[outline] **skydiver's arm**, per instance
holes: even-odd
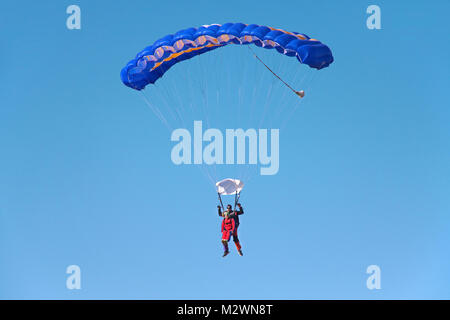
[[[224,230],[224,224],[225,220],[223,220],[221,226],[221,232],[225,231]]]
[[[236,216],[244,214],[244,212],[242,208],[242,207],[237,211],[233,211],[230,213],[230,217],[232,218]]]
[[[239,210],[235,213],[238,215],[240,215],[244,214],[244,212],[243,208],[239,203],[238,206]]]
[[[230,231],[234,232],[235,228],[235,221],[236,220],[232,219],[232,230]]]
[[[221,207],[219,206],[217,206],[218,210],[218,215],[221,217],[223,217],[223,212],[222,214]]]

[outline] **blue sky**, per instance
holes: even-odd
[[[0,298],[9,299],[333,299],[449,299],[450,187],[449,41],[446,14],[450,8],[449,1],[434,1],[432,6],[425,1],[307,1],[230,1],[225,4],[211,1],[175,2],[169,7],[157,1],[70,1],[13,3],[2,3],[1,19],[0,192]],[[170,160],[170,135],[137,93],[121,84],[119,70],[139,51],[163,35],[188,27],[232,21],[264,24],[305,33],[326,43],[332,50],[336,61],[311,84],[312,93],[280,132],[280,170],[276,176],[254,176],[246,186],[241,198],[246,212],[241,221],[240,234],[245,256],[240,258],[235,252],[222,259],[216,193],[200,170],[192,166],[175,166]],[[79,4],[82,14],[82,30],[67,30],[65,8],[71,4]],[[79,265],[82,273],[82,290],[68,290],[65,286],[67,265]],[[366,7],[372,3],[381,6],[382,30],[366,29]],[[382,271],[381,290],[367,290],[365,269],[375,263]],[[252,88],[256,73],[242,88]],[[264,96],[257,96],[256,105],[264,104]],[[277,91],[272,93],[271,103],[276,104]],[[201,99],[192,98],[192,104],[202,104]],[[243,116],[251,117],[246,108],[242,108]],[[221,103],[233,104],[230,96]]]

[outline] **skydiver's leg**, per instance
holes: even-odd
[[[228,242],[227,240],[222,240],[222,243],[224,248],[224,252],[228,252],[229,251]]]
[[[233,233],[233,240],[240,255],[242,255],[241,246],[240,241],[239,243],[238,232],[238,228],[236,227]]]
[[[222,242],[224,249],[224,256],[228,254],[229,252],[228,242],[230,239],[231,235],[229,231],[224,231],[222,234]]]

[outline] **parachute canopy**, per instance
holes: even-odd
[[[220,195],[228,195],[239,194],[243,188],[244,187],[244,183],[240,180],[236,179],[227,178],[216,183],[217,191]]]
[[[297,32],[290,32],[280,29],[253,24],[235,23],[226,23],[222,25],[218,24],[206,25],[196,28],[188,28],[163,37],[144,49],[121,70],[121,80],[127,86],[137,90],[142,90],[146,85],[155,83],[173,65],[182,61],[229,44],[247,45],[251,44],[268,49],[274,49],[281,54],[297,58],[299,62],[307,65],[312,68],[321,69],[326,67],[334,61],[331,50],[319,41]]]

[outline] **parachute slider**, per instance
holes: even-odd
[[[243,188],[245,184],[241,181],[237,179],[233,179],[227,178],[216,183],[217,191],[219,194],[226,195],[239,194]]]
[[[304,90],[299,90],[301,91],[293,91],[301,98],[302,98],[306,95],[305,94]]]

